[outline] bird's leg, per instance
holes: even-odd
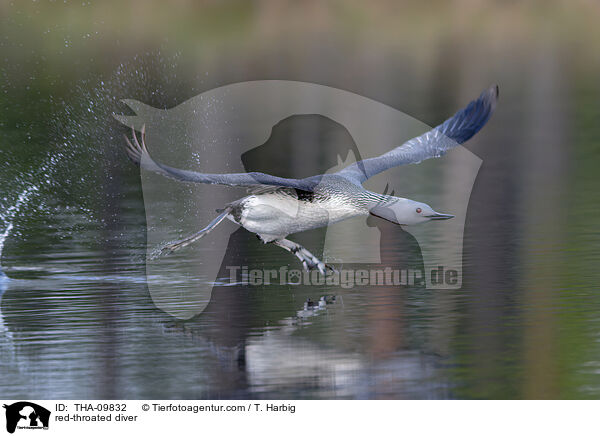
[[[213,220],[204,228],[198,232],[191,235],[185,238],[168,244],[161,248],[160,254],[169,254],[188,245],[205,236],[221,222],[225,219],[230,212],[232,208],[226,208]]]
[[[335,272],[335,269],[331,266],[323,262],[316,257],[308,250],[299,244],[284,238],[273,241],[273,244],[283,248],[296,256],[302,263],[305,270],[307,271],[317,268],[322,274],[326,274],[327,269]]]

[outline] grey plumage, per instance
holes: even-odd
[[[412,139],[384,154],[378,157],[363,160],[359,163],[354,163],[341,170],[338,174],[357,183],[361,183],[374,176],[388,169],[402,165],[418,163],[427,159],[440,157],[452,148],[465,142],[480,130],[487,122],[495,109],[499,93],[498,85],[494,85],[481,93],[478,99],[470,102],[468,106],[440,125],[422,135]]]

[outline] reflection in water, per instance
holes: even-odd
[[[237,398],[244,397],[267,398],[284,398],[290,395],[301,398],[441,398],[448,395],[448,384],[436,374],[439,357],[387,343],[370,350],[363,349],[364,338],[355,337],[356,343],[347,342],[342,345],[332,342],[337,334],[330,329],[347,316],[362,316],[353,305],[356,301],[350,296],[346,296],[353,304],[344,303],[343,297],[324,296],[312,306],[305,301],[294,316],[285,317],[276,324],[263,329],[253,329],[247,338],[236,345],[219,345],[206,337],[207,325],[199,321],[169,326],[168,333],[183,335],[193,341],[203,343],[218,363],[211,367],[210,377],[215,382],[208,396],[215,398]],[[373,333],[379,334],[384,333],[375,327]],[[366,305],[373,305],[374,301],[368,301]]]

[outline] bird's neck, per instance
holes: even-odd
[[[367,207],[370,209],[377,207],[388,206],[404,199],[397,197],[378,193],[374,192],[368,191],[366,196],[367,200]]]

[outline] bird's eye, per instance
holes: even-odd
[[[416,210],[417,211],[415,212],[420,214],[422,211],[422,209],[421,208],[417,208]]]

